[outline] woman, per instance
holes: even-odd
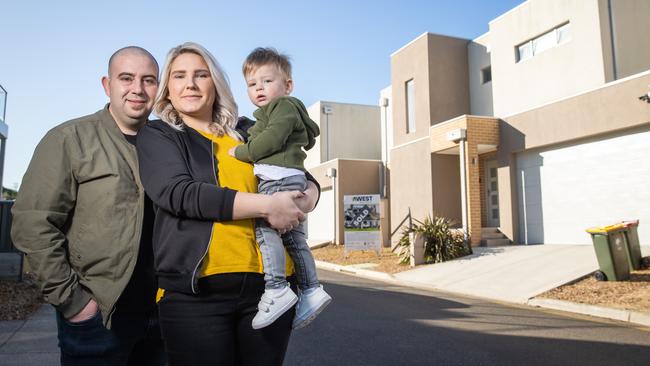
[[[294,200],[301,201],[309,209],[314,207],[319,190],[312,182],[305,198],[301,192],[284,192],[269,196],[255,194],[257,185],[251,165],[228,156],[228,149],[241,143],[245,131],[237,129],[237,108],[224,74],[211,54],[198,44],[186,43],[170,50],[165,62],[154,110],[163,121],[151,121],[138,135],[138,151],[142,184],[157,208],[153,240],[156,270],[159,280],[159,307],[160,321],[170,365],[276,365],[282,363],[289,339],[294,311],[289,311],[272,325],[261,330],[252,330],[251,322],[257,311],[257,304],[264,290],[263,274],[260,255],[255,240],[253,218],[264,218],[279,231],[290,230],[304,217]],[[294,270],[288,258],[288,274]]]

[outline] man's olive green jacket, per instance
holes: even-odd
[[[97,301],[105,324],[109,326],[116,302],[129,281],[137,260],[144,209],[144,192],[140,182],[136,150],[124,137],[106,106],[103,110],[62,124],[49,131],[36,148],[32,160],[24,177],[13,210],[12,238],[15,246],[26,254],[28,265],[38,278],[45,300],[53,305],[67,318],[77,314],[92,297]]]

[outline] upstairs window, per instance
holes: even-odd
[[[407,133],[411,133],[415,132],[416,127],[415,118],[415,91],[414,80],[412,79],[407,81],[405,85],[406,93],[406,107],[407,115],[406,113],[407,127]]]
[[[515,47],[516,49],[516,62],[518,62],[531,58],[544,51],[569,41],[571,37],[570,23],[565,23],[537,37],[527,41]]]
[[[491,71],[491,66],[490,66],[483,68],[481,71],[481,83],[484,84],[485,84],[491,81],[492,80]]]

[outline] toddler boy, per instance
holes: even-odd
[[[256,48],[246,59],[243,66],[243,73],[247,83],[247,90],[251,102],[259,108],[253,113],[257,123],[248,130],[250,135],[247,143],[236,147],[229,152],[239,160],[254,163],[254,173],[259,179],[258,193],[270,194],[280,191],[304,191],[307,186],[304,164],[306,154],[302,149],[308,150],[314,146],[315,138],[320,133],[317,124],[310,119],[303,102],[289,95],[293,88],[290,63],[287,56],[280,54],[273,48]],[[318,280],[314,260],[305,238],[303,223],[281,236],[263,220],[256,220],[256,235],[262,255],[265,277],[265,291],[258,306],[258,312],[252,322],[253,328],[258,329],[269,325],[298,302],[292,328],[297,329],[309,324],[330,302],[331,298],[323,289]],[[293,261],[301,295],[299,299],[287,284],[285,272],[285,246]]]

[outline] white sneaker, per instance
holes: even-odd
[[[298,300],[297,295],[293,292],[289,286],[279,289],[266,289],[262,296],[260,301],[258,304],[258,311],[252,322],[252,329],[259,329],[268,326],[276,320],[294,305]]]
[[[330,295],[326,293],[321,285],[318,287],[309,289],[302,293],[296,309],[296,314],[293,321],[292,326],[293,329],[299,329],[306,326],[314,320],[318,316],[331,301],[332,299]]]

